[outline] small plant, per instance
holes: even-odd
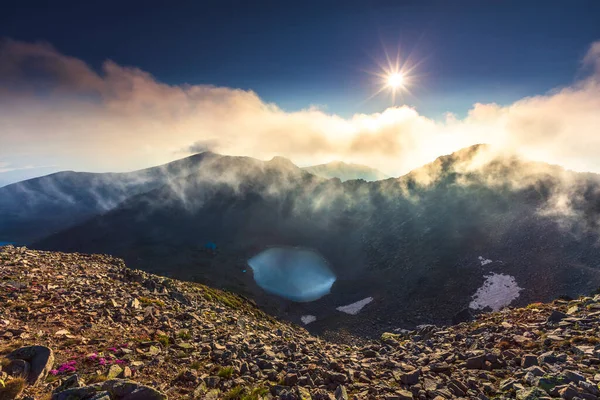
[[[146,297],[140,297],[139,300],[141,304],[146,306],[153,305],[160,307],[162,307],[161,308],[165,306],[165,303],[161,300],[157,299],[153,299]]]
[[[531,350],[539,348],[539,343],[538,343],[531,341],[525,341],[527,342],[522,343],[521,347],[524,349]]]
[[[199,370],[202,366],[202,363],[199,361],[194,361],[190,364],[190,368],[195,370]]]
[[[186,329],[182,329],[177,333],[177,337],[183,340],[188,340],[192,338],[192,337],[191,333],[187,330]]]
[[[543,304],[544,303],[538,302],[534,302],[536,303],[532,303],[526,306],[527,309],[538,309],[542,308]]]
[[[596,344],[600,343],[600,339],[596,337],[576,336],[575,336],[571,339],[571,343],[575,344],[584,343],[596,345]]]
[[[89,385],[106,381],[107,380],[107,376],[98,374],[94,374],[96,375],[92,375],[92,376],[87,382],[88,386]]]
[[[244,394],[245,390],[242,386],[235,386],[227,392],[224,395],[223,399],[226,400],[237,400],[241,399],[242,395]]]
[[[219,377],[227,379],[231,378],[231,377],[233,373],[233,367],[223,367],[221,368],[220,368],[217,374]]]
[[[8,381],[3,381],[0,385],[0,400],[11,400],[16,399],[20,395],[23,390],[25,386],[25,378],[16,378]]]
[[[239,398],[241,399],[239,400],[257,400],[262,397],[267,395],[269,393],[269,389],[264,387],[259,387],[251,390],[249,394],[245,394]]]
[[[157,335],[156,340],[164,346],[162,347],[169,347],[170,343],[170,339],[168,335],[162,334],[161,335]]]

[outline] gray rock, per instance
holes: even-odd
[[[538,365],[538,358],[536,355],[532,354],[527,354],[522,357],[521,364],[522,368],[529,368],[529,367]]]
[[[76,374],[72,375],[63,381],[62,382],[56,389],[54,389],[53,393],[59,393],[68,389],[83,387],[83,382],[80,380],[78,375]]]
[[[564,372],[563,370],[563,374],[569,381],[577,383],[581,381],[586,381],[585,377],[581,374],[577,372],[569,370],[565,370]]]
[[[209,376],[204,379],[204,381],[207,387],[211,388],[215,388],[219,383],[221,379],[217,376]]]
[[[560,396],[562,399],[571,400],[577,398],[579,394],[577,390],[571,386],[567,386],[559,391]]]
[[[402,383],[406,385],[414,385],[418,383],[419,382],[420,370],[418,369],[413,370],[413,371],[405,373],[395,374],[394,377]]]
[[[467,359],[465,367],[468,369],[484,369],[484,368],[486,357],[485,355],[478,355],[480,356],[475,356]]]
[[[567,318],[567,316],[566,314],[556,310],[553,310],[547,320],[548,323],[555,323],[559,322],[565,318]]]
[[[288,374],[284,377],[283,382],[284,380],[284,385],[289,386],[293,386],[297,384],[298,382],[298,375],[296,374]]]
[[[337,387],[334,394],[336,400],[348,400],[348,395],[346,389],[343,385],[341,385]]]
[[[553,364],[557,362],[558,362],[558,358],[554,355],[554,352],[550,351],[545,353],[544,353],[539,356],[538,359],[539,364]]]
[[[109,392],[104,391],[99,393],[98,393],[89,399],[90,400],[111,400]]]
[[[519,400],[537,400],[546,395],[544,392],[537,388],[525,388],[527,389],[522,389],[518,391],[517,390],[516,397]]]
[[[6,357],[11,360],[23,360],[28,362],[30,367],[27,377],[27,382],[32,385],[35,385],[45,379],[50,370],[52,369],[54,361],[54,355],[52,350],[48,347],[35,345],[20,348],[8,354]]]
[[[412,400],[413,398],[413,396],[411,392],[404,390],[399,390],[395,392],[395,395],[398,400]]]
[[[331,373],[329,376],[332,382],[338,383],[341,384],[346,383],[347,379],[347,377],[345,374],[341,373]]]
[[[113,379],[100,383],[83,387],[68,389],[52,396],[52,400],[78,400],[83,399],[87,400],[91,397],[103,392],[109,393],[109,399],[128,400],[167,400],[166,395],[150,387],[131,381],[119,379]],[[96,400],[104,399],[101,397]]]
[[[436,362],[438,363],[433,363],[429,366],[431,371],[433,372],[440,373],[444,373],[449,371],[450,370],[450,366],[445,362]]]
[[[30,372],[30,365],[27,361],[19,359],[10,361],[8,365],[2,368],[2,371],[6,373],[11,376],[18,377],[28,376]]]
[[[85,386],[87,387],[74,388],[68,389],[52,395],[52,400],[75,400],[86,399],[95,395],[99,390],[99,388],[95,386]]]

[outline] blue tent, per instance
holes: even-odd
[[[217,249],[217,245],[213,242],[207,242],[205,245],[205,249],[215,251]]]

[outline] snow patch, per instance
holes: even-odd
[[[491,259],[485,259],[484,257],[480,256],[478,258],[481,264],[481,266],[484,266],[493,262]]]
[[[312,315],[303,315],[301,318],[301,322],[302,320],[303,324],[307,325],[317,320],[316,316]]]
[[[335,308],[339,311],[352,315],[357,315],[363,307],[373,301],[373,297],[367,297],[367,298],[345,306],[342,306]]]
[[[493,273],[483,277],[487,278],[484,283],[476,292],[469,306],[472,309],[483,309],[489,306],[493,311],[497,311],[508,305],[514,300],[519,297],[519,294],[522,289],[518,285],[514,277],[509,275]]]

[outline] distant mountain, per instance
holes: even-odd
[[[202,153],[160,166],[132,172],[120,173],[93,173],[66,171],[56,173],[11,184],[0,188],[0,241],[28,243],[64,229],[115,207],[126,198],[172,182],[177,178],[196,172],[202,163],[208,162],[217,156],[211,153]]]
[[[233,290],[253,299],[265,309],[296,322],[314,320],[308,326],[312,331],[343,330],[368,335],[399,327],[408,327],[426,323],[447,323],[468,318],[470,314],[511,304],[516,305],[590,292],[600,286],[600,255],[598,222],[600,218],[600,176],[573,173],[554,166],[521,160],[511,155],[493,153],[486,146],[474,146],[441,158],[400,178],[373,182],[328,180],[313,176],[282,157],[266,162],[244,157],[217,156],[197,171],[149,191],[128,198],[112,210],[35,243],[41,249],[105,253],[123,257],[130,266]],[[295,303],[268,294],[256,285],[246,261],[270,246],[298,246],[316,250],[326,259],[337,278],[329,295],[311,303]],[[348,315],[365,306],[369,311]]]
[[[366,166],[358,164],[347,163],[339,161],[335,161],[329,163],[306,167],[302,168],[305,170],[315,175],[330,179],[331,178],[338,178],[343,182],[356,179],[362,179],[366,181],[375,181],[390,178],[387,175],[376,169]]]
[[[35,167],[23,169],[17,169],[4,172],[0,172],[0,188],[7,185],[18,182],[53,173],[59,171],[56,167],[50,166],[45,167]]]

